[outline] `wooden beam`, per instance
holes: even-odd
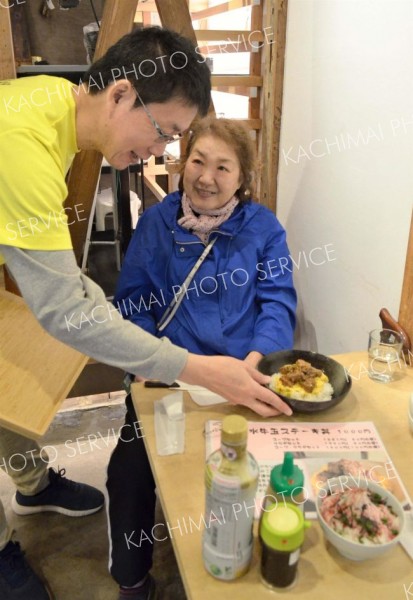
[[[141,0],[137,8],[137,12],[146,13],[153,13],[158,12],[157,6],[155,0]],[[191,0],[187,3],[192,9],[192,13],[197,13],[203,10],[207,10],[208,0],[202,0],[204,1],[196,0]],[[252,0],[256,2],[260,0],[258,0]]]
[[[229,1],[206,9],[194,12],[191,12],[192,20],[194,21],[225,13],[231,10],[235,10],[244,7],[260,4],[260,0],[229,0]]]
[[[69,174],[67,183],[69,192],[64,206],[74,208],[75,205],[81,205],[85,219],[72,221],[70,228],[73,247],[78,264],[80,264],[87,232],[87,228],[95,192],[101,169],[102,155],[94,151],[81,151],[75,158]],[[108,48],[118,41],[122,36],[132,30],[134,17],[138,0],[106,0],[104,7],[103,15],[95,52],[95,60],[102,56]]]
[[[138,0],[106,0],[104,7],[101,25],[95,51],[95,60],[104,55],[107,49],[115,43],[124,35],[132,31],[134,19],[134,15],[138,4]]]
[[[197,39],[195,35],[190,14],[187,0],[155,0],[161,22],[164,27],[171,29],[188,38],[197,46]]]
[[[249,88],[238,86],[214,86],[214,91],[218,91],[220,92],[243,96],[251,98],[256,96],[256,92],[257,88]]]
[[[195,33],[197,41],[223,41],[248,44],[250,48],[254,45],[258,48],[258,44],[265,41],[265,37],[263,32],[259,30],[252,31],[250,30],[223,30],[201,29],[196,29]]]
[[[0,80],[16,78],[16,72],[11,23],[10,12],[11,8],[9,7],[8,0],[2,0],[0,3]]]
[[[100,171],[102,162],[102,155],[94,151],[82,151],[75,156],[67,180],[68,194],[63,207],[70,209],[68,214],[77,214],[73,210],[76,204],[82,212],[82,220],[72,220],[69,226],[73,249],[78,265],[80,266],[87,234],[87,228]]]
[[[165,164],[156,164],[154,155],[148,159],[147,163],[144,167],[143,173],[144,181],[146,185],[156,197],[158,201],[162,201],[167,194],[170,190],[164,190],[158,183],[156,179],[156,175],[164,175],[168,176],[168,183],[170,176]],[[169,188],[169,182],[167,187]]]
[[[225,86],[255,87],[261,87],[263,84],[263,80],[262,76],[238,75],[211,75],[211,81],[212,87]]]
[[[160,202],[164,199],[167,194],[167,192],[163,190],[163,189],[156,181],[156,180],[155,176],[150,176],[144,175],[144,180],[145,184],[148,188],[154,195],[159,202]]]
[[[287,18],[288,0],[266,0],[263,17],[263,30],[268,27],[274,31],[274,43],[266,43],[262,48],[263,62],[261,72],[266,74],[261,93],[261,115],[265,115],[259,141],[259,155],[263,161],[263,167],[260,174],[258,185],[258,194],[261,203],[276,213],[277,183],[282,106],[284,66]]]

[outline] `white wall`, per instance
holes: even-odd
[[[381,325],[377,314],[384,305],[397,319],[413,199],[413,0],[289,0],[287,42],[277,216],[286,227],[291,254],[300,265],[295,271],[295,280],[300,302],[296,347],[313,349],[328,354],[366,348],[368,331]]]

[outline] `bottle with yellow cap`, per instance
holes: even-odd
[[[203,535],[203,559],[205,567],[210,574],[221,580],[232,580],[241,576],[248,570],[251,561],[253,545],[252,529],[255,510],[255,496],[258,484],[259,468],[255,459],[247,450],[248,424],[246,418],[236,415],[231,415],[223,418],[221,437],[221,448],[210,455],[207,460],[205,474],[206,494],[205,527]]]
[[[269,587],[274,589],[291,587],[296,583],[297,569],[301,547],[304,540],[304,532],[311,524],[304,519],[303,513],[296,505],[286,502],[282,504],[271,504],[265,508],[260,524],[259,535],[262,547],[261,566],[262,581]]]

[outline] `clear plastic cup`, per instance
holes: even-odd
[[[368,350],[369,360],[369,368],[368,373],[370,378],[378,382],[388,383],[394,380],[397,372],[402,366],[401,359],[401,355],[403,344],[403,338],[398,332],[388,329],[376,329],[369,332]]]

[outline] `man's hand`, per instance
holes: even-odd
[[[270,377],[262,374],[245,362],[230,357],[212,356],[201,356],[189,353],[187,364],[178,378],[187,383],[201,385],[224,397],[232,404],[245,405],[264,418],[284,414],[290,416],[292,412],[291,408],[278,397],[275,393],[263,386],[270,382]]]
[[[252,351],[245,357],[244,361],[251,366],[255,368],[257,368],[257,366],[259,362],[263,356],[262,354],[256,351]]]

